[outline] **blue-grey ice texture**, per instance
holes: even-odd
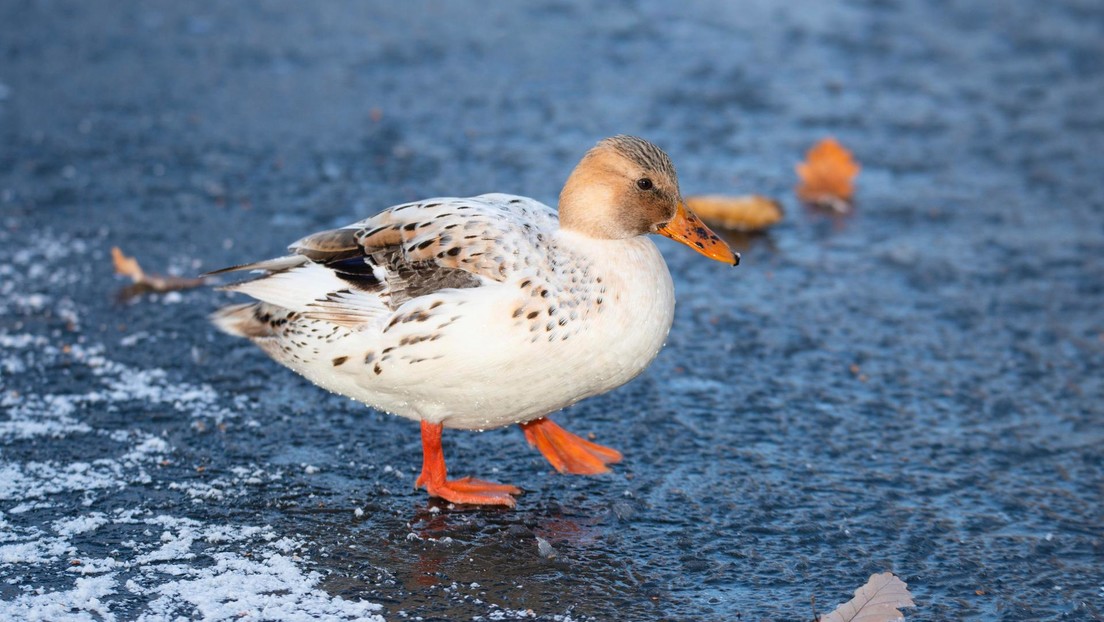
[[[16,0],[0,3],[0,619],[111,619],[802,620],[830,610],[875,572],[890,571],[907,581],[917,603],[909,620],[1092,620],[1104,613],[1104,181],[1104,5],[1095,0],[984,3],[959,0],[538,2],[100,2]],[[150,270],[187,275],[276,254],[305,233],[359,219],[389,204],[430,196],[512,191],[553,203],[567,173],[588,145],[616,132],[643,135],[669,150],[686,193],[766,194],[783,200],[787,220],[764,237],[737,240],[744,262],[734,270],[662,240],[680,300],[667,348],[636,382],[559,414],[561,424],[625,452],[613,475],[587,479],[555,475],[517,430],[445,434],[451,470],[525,486],[517,511],[453,509],[412,489],[421,451],[416,426],[325,393],[209,326],[205,316],[230,297],[206,288],[117,302],[108,249],[118,245]],[[855,213],[837,218],[807,210],[793,200],[794,165],[813,142],[838,137],[863,162]]]

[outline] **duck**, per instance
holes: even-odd
[[[606,472],[623,457],[620,452],[569,432],[552,421],[550,415],[586,398],[607,392],[637,377],[659,353],[673,323],[675,298],[671,275],[651,233],[678,241],[710,259],[737,266],[740,257],[686,207],[672,161],[662,149],[642,138],[620,134],[600,141],[585,153],[563,185],[557,210],[528,197],[497,193],[464,198],[444,197],[399,204],[344,227],[311,234],[290,245],[285,256],[225,268],[209,273],[254,272],[254,277],[221,288],[253,299],[218,309],[210,318],[225,333],[250,340],[273,359],[322,388],[382,411],[420,422],[423,466],[414,486],[453,504],[514,507],[522,488],[470,477],[449,480],[442,448],[443,428],[481,431],[513,425],[561,473],[591,475]]]

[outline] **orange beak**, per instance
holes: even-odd
[[[712,259],[730,264],[734,266],[739,264],[740,255],[732,250],[695,215],[686,208],[683,202],[679,200],[675,217],[665,225],[657,229],[658,233],[689,246],[704,255]]]

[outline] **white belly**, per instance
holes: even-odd
[[[570,307],[572,300],[538,300],[540,312],[535,318],[513,315],[521,302],[531,302],[517,285],[524,275],[503,283],[449,293],[466,298],[455,321],[441,331],[441,338],[405,347],[402,358],[390,358],[378,374],[324,365],[290,366],[321,386],[364,402],[380,410],[411,418],[443,423],[447,428],[488,429],[531,420],[622,385],[641,373],[660,351],[673,321],[674,295],[670,274],[657,248],[646,238],[616,241],[599,241],[560,231],[566,242],[589,258],[588,269],[600,277],[604,292],[584,305]],[[362,358],[362,346],[347,343],[337,345]],[[547,315],[547,305],[556,309],[557,317]],[[322,357],[346,351],[335,349]]]

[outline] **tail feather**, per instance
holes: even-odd
[[[282,271],[301,265],[309,260],[306,256],[300,255],[290,255],[246,264],[242,264],[219,269],[203,274],[202,277],[213,276],[232,272],[262,270],[272,273]]]
[[[215,326],[224,332],[233,336],[242,337],[253,340],[276,336],[272,324],[275,315],[286,315],[288,311],[265,303],[253,302],[226,306],[219,309],[210,315],[210,319]]]

